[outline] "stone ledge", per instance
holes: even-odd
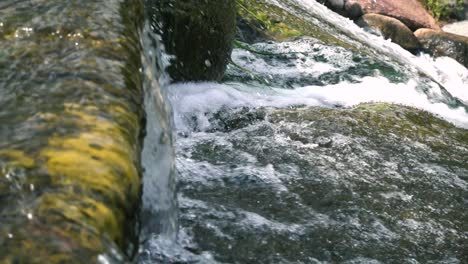
[[[139,32],[143,17],[143,2],[126,0],[113,1],[95,0],[70,1],[60,0],[42,1],[18,1],[0,8],[0,95],[0,263],[95,263],[105,258],[123,261],[135,247],[136,230],[135,222],[138,211],[141,192],[140,158],[142,127],[144,116],[142,83],[139,71],[141,64]]]

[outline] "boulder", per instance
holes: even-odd
[[[325,5],[332,10],[341,14],[344,9],[345,0],[320,0],[319,3],[321,3]]]
[[[141,191],[141,172],[140,157],[144,118],[142,78],[139,70],[142,66],[141,61],[140,32],[143,20],[143,1],[124,0],[120,1],[94,0],[69,1],[65,0],[44,1],[14,1],[0,7],[0,102],[0,263],[124,263],[134,253],[137,246],[137,218],[139,211]]]
[[[373,0],[346,0],[344,7],[344,14],[352,19],[356,19],[363,14],[374,13],[380,14],[396,18],[402,22],[414,31],[420,28],[427,28],[438,29],[439,27],[433,17],[429,14],[421,3],[417,0],[381,0],[377,1]]]
[[[441,31],[437,31],[429,29],[420,29],[415,32],[415,34],[422,46],[426,51],[434,56],[447,56],[453,58],[466,67],[468,67],[468,37],[463,36],[449,33]]]
[[[356,23],[361,27],[366,28],[376,29],[381,35],[387,39],[391,39],[395,43],[410,51],[415,52],[420,48],[420,44],[418,40],[414,35],[412,31],[404,24],[400,21],[394,18],[382,15],[376,14],[366,14],[359,18]]]
[[[170,54],[175,56],[172,62],[168,69],[170,75],[174,82],[185,81],[219,81],[223,76],[230,54],[236,31],[236,4],[234,0],[219,0],[215,1],[197,0],[190,1],[176,0],[154,0],[150,2],[157,14],[152,18],[156,19],[155,24],[161,26],[157,30],[162,32],[162,37],[166,50]]]
[[[226,263],[256,263],[259,258],[267,263],[412,263],[429,263],[433,260],[457,259],[462,263],[466,262],[466,221],[468,214],[466,207],[468,164],[468,131],[457,127],[427,112],[407,106],[377,103],[369,103],[350,108],[304,107],[251,109],[250,112],[235,110],[224,110],[216,119],[220,121],[224,133],[215,130],[207,132],[208,136],[187,139],[181,138],[180,156],[187,155],[187,160],[205,168],[224,168],[223,172],[202,181],[193,179],[191,170],[181,170],[181,195],[191,197],[181,201],[183,210],[180,215],[181,222],[186,230],[191,230],[202,246],[197,252],[213,252],[219,256],[218,261]],[[278,231],[276,224],[262,222],[261,228],[251,228],[251,222],[244,223],[246,207],[250,214],[265,215],[282,223],[301,223],[301,227]],[[208,204],[216,198],[218,208],[211,214],[206,214],[206,207],[198,204]],[[213,221],[213,214],[234,215],[219,221]],[[264,247],[256,241],[261,235]],[[440,246],[445,250],[433,250]]]
[[[468,20],[464,21],[462,21],[449,24],[445,25],[442,29],[444,31],[450,33],[464,36],[468,37]]]

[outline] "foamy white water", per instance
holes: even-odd
[[[431,112],[461,127],[468,128],[468,115],[462,107],[454,109],[449,108],[445,103],[431,103],[425,94],[416,90],[417,83],[412,80],[407,83],[394,84],[382,77],[364,77],[361,83],[342,83],[326,86],[310,86],[302,87],[292,90],[276,88],[264,91],[258,88],[247,91],[248,87],[241,84],[191,83],[171,85],[168,90],[170,100],[173,106],[176,130],[184,132],[194,129],[186,122],[196,116],[197,128],[202,130],[208,128],[210,124],[208,114],[217,112],[225,108],[230,109],[242,107],[256,108],[261,107],[275,107],[282,108],[299,105],[328,107],[336,105],[351,107],[361,103],[374,102],[395,103],[414,107]],[[433,93],[440,93],[439,87],[433,86]]]
[[[176,128],[181,131],[190,131],[187,122],[191,117],[195,117],[198,129],[209,128],[209,113],[217,112],[224,108],[255,107],[286,107],[300,105],[329,107],[335,105],[351,107],[361,103],[372,102],[394,103],[414,107],[428,111],[461,127],[468,128],[468,114],[466,108],[468,101],[468,69],[451,58],[443,57],[435,59],[425,54],[415,56],[394,43],[364,31],[348,19],[340,16],[315,1],[303,0],[291,0],[309,13],[301,13],[279,1],[270,1],[276,5],[314,23],[323,23],[326,30],[326,23],[331,24],[347,34],[337,36],[349,41],[349,37],[360,42],[352,44],[366,49],[365,43],[373,49],[376,56],[384,55],[374,61],[364,61],[367,57],[361,57],[350,50],[335,46],[330,46],[310,38],[280,43],[259,43],[249,46],[254,49],[279,56],[263,56],[244,49],[234,49],[232,59],[251,74],[256,74],[265,79],[266,84],[261,85],[245,81],[222,84],[210,83],[189,83],[173,85],[168,88],[170,101],[173,103]],[[228,75],[242,76],[242,73],[230,67]],[[457,107],[446,102],[457,100],[466,106]],[[328,79],[321,81],[319,85],[309,85],[315,81],[326,75]],[[349,75],[344,81],[329,80],[335,76],[339,77]],[[290,89],[284,89],[285,83],[292,83]],[[385,73],[385,69],[391,69],[392,73]]]
[[[320,18],[321,21],[325,21],[349,35],[379,51],[409,66],[426,74],[436,81],[444,85],[447,90],[455,96],[466,102],[468,101],[468,69],[452,59],[448,58],[431,59],[429,56],[422,56],[418,57],[412,54],[398,45],[382,38],[382,37],[371,34],[365,31],[350,20],[344,17],[338,15],[324,6],[315,1],[305,0],[291,0],[298,4],[315,17]],[[302,14],[303,19],[311,19],[306,16]],[[278,5],[286,9],[289,7],[279,4]]]

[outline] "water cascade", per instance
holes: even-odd
[[[173,66],[184,81],[192,73],[208,73],[210,68],[222,69],[223,65],[207,60],[195,71],[171,63],[173,56],[166,53],[162,37],[178,33],[160,31],[150,1],[115,0],[111,1],[44,1],[6,0],[0,3],[0,263],[124,263],[132,258],[141,263],[467,263],[468,236],[468,69],[448,57],[434,58],[425,54],[414,55],[391,42],[361,29],[352,22],[312,0],[236,0],[242,26],[222,81],[172,82],[167,71]],[[219,80],[222,74],[211,72],[204,77]],[[200,21],[210,21],[210,15],[199,11]],[[223,52],[230,48],[228,38],[221,44]],[[218,58],[211,49],[199,54]]]
[[[222,83],[197,82],[166,85],[163,89],[171,106],[174,123],[176,164],[178,175],[179,231],[176,243],[169,247],[156,238],[142,246],[140,263],[443,263],[462,263],[468,259],[464,248],[468,240],[466,231],[468,180],[468,70],[450,58],[434,58],[423,54],[415,56],[387,40],[368,33],[314,1],[296,0],[260,1],[266,10],[276,8],[319,28],[322,33],[281,41],[263,41],[252,44],[243,43],[233,50],[232,59]],[[328,34],[334,36],[333,40],[315,36]]]

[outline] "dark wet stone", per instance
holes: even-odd
[[[441,31],[437,31],[429,29],[420,29],[415,32],[415,35],[421,43],[423,48],[428,52],[434,56],[447,56],[453,58],[466,67],[468,67],[468,37],[445,32]]]
[[[216,1],[198,0],[192,0],[188,1],[180,0],[152,0],[150,5],[153,5],[155,12],[154,19],[155,24],[161,26],[157,29],[161,31],[164,44],[168,53],[175,56],[168,71],[174,82],[191,81],[219,81],[223,77],[225,69],[229,59],[236,31],[236,4],[234,0],[220,0]]]

